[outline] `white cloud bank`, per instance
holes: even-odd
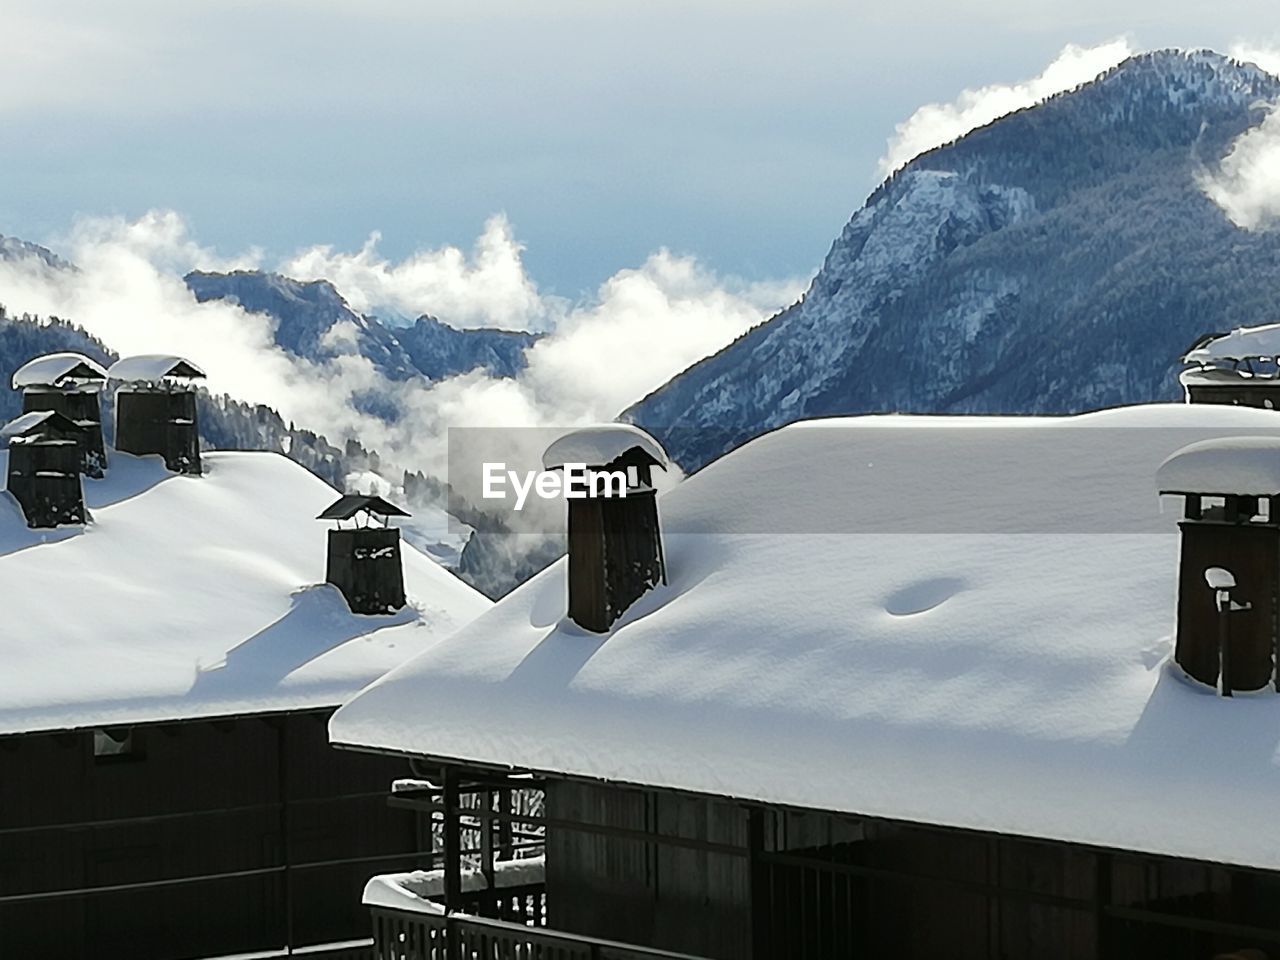
[[[358,253],[338,253],[330,246],[314,246],[284,261],[279,268],[280,273],[302,280],[327,279],[334,283],[355,310],[364,313],[387,309],[409,318],[427,311],[457,327],[489,326],[510,329],[547,329],[564,304],[539,294],[536,286],[526,273],[521,258],[522,246],[515,240],[512,228],[503,214],[489,218],[469,257],[456,246],[418,252],[399,262],[391,262],[377,252],[380,234],[374,233]]]
[[[954,102],[928,104],[919,108],[906,120],[897,126],[879,163],[881,174],[888,175],[921,153],[955,139],[970,131],[1020,109],[1031,106],[1046,98],[1089,81],[1132,55],[1134,51],[1126,39],[1121,38],[1090,47],[1068,44],[1044,71],[1030,80],[1011,84],[997,84],[975,89],[965,89]]]
[[[0,264],[0,300],[13,311],[62,316],[83,326],[120,353],[170,352],[191,357],[208,371],[210,390],[276,408],[285,418],[325,434],[334,443],[354,436],[395,466],[441,474],[444,468],[446,430],[458,426],[569,426],[609,418],[692,363],[713,352],[800,295],[802,283],[747,284],[716,276],[692,259],[659,249],[639,267],[621,270],[602,285],[590,302],[575,305],[540,293],[524,269],[511,228],[501,216],[490,219],[470,256],[453,247],[418,253],[396,264],[377,255],[375,238],[354,254],[313,247],[283,264],[292,275],[329,277],[357,310],[376,303],[400,305],[409,314],[427,312],[471,325],[547,329],[549,333],[529,351],[527,369],[516,379],[503,380],[475,372],[432,384],[391,382],[353,351],[319,363],[296,359],[273,345],[271,319],[223,302],[197,303],[180,277],[191,268],[223,270],[261,265],[259,250],[227,258],[197,244],[178,214],[158,211],[135,221],[93,218],[76,224],[61,251],[81,268],[75,272],[52,271],[30,262]],[[356,399],[372,392],[389,399],[401,416],[391,424],[359,411]]]

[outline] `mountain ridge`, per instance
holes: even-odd
[[[1198,178],[1240,133],[1262,121],[1262,101],[1280,99],[1280,77],[1210,52],[1159,51],[1133,57],[1095,79],[919,155],[884,181],[851,216],[801,299],[631,406],[621,415],[655,433],[684,467],[693,469],[763,431],[805,417],[874,412],[1000,413],[1069,413],[1100,406],[1175,397],[1177,352],[1207,327],[1258,320],[1267,310],[1259,289],[1280,289],[1280,240],[1235,228],[1201,190]]]

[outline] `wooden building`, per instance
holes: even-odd
[[[84,524],[87,518],[81,482],[81,472],[86,441],[86,431],[76,423],[51,409],[23,414],[0,429],[0,436],[7,444],[7,490],[19,504],[29,528],[43,528]]]
[[[343,495],[318,515],[317,519],[333,521],[335,525],[328,533],[326,581],[341,590],[352,612],[366,614],[392,613],[404,607],[405,598],[399,530],[389,524],[389,517],[408,517],[408,513],[377,495]]]
[[[204,372],[192,362],[180,357],[165,355],[141,355],[120,359],[107,370],[108,378],[121,384],[115,395],[115,445],[119,450],[137,455],[161,455],[169,471],[198,475],[201,471],[200,444],[194,381],[205,377]]]
[[[331,740],[345,749],[412,758],[421,780],[389,801],[435,818],[442,880],[434,902],[384,894],[397,876],[374,879],[367,891],[381,959],[544,955],[571,958],[953,958],[1171,960],[1280,957],[1280,847],[1272,801],[1280,792],[1280,696],[1222,697],[1179,664],[1179,530],[1156,491],[1183,489],[1161,465],[1193,443],[1276,429],[1270,412],[1210,405],[1152,405],[1067,418],[969,423],[961,418],[854,418],[789,426],[741,447],[661,497],[667,577],[601,636],[586,635],[569,617],[566,562],[517,589],[470,626],[364,690],[330,720]],[[499,878],[505,859],[486,832],[516,824],[544,836],[543,886],[514,898],[495,881],[479,895],[462,882],[470,869]],[[1235,561],[1241,600],[1272,573]],[[533,788],[539,801],[520,814],[494,796]],[[1217,589],[1202,577],[1190,587],[1212,607]]]
[[[23,412],[53,411],[61,414],[78,425],[84,434],[81,440],[81,473],[91,477],[101,477],[107,465],[100,404],[100,391],[106,380],[106,371],[99,363],[81,354],[64,352],[36,357],[15,371],[12,380],[13,388],[23,391]]]
[[[417,814],[385,805],[386,782],[410,773],[404,760],[338,753],[327,742],[326,721],[340,700],[488,607],[489,602],[419,552],[405,548],[403,578],[414,607],[393,617],[353,617],[337,591],[322,582],[325,538],[312,517],[336,496],[332,488],[283,456],[265,453],[211,452],[208,473],[197,483],[177,482],[161,463],[114,451],[104,479],[85,481],[86,496],[99,521],[81,530],[34,534],[0,511],[0,582],[5,583],[5,629],[0,637],[0,956],[109,960],[187,960],[245,954],[265,958],[305,949],[310,956],[355,960],[369,956],[369,919],[358,900],[370,871],[406,870],[429,862],[429,828]]]

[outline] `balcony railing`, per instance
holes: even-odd
[[[372,907],[375,938],[375,960],[704,960],[698,957],[527,926],[523,924],[457,913],[436,914]]]

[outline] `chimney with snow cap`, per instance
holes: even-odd
[[[186,359],[170,355],[140,355],[119,360],[106,371],[109,378],[122,383],[116,394],[116,420],[115,445],[118,450],[138,455],[157,454],[163,457],[167,468],[173,472],[197,475],[201,473],[201,466],[194,380],[206,377],[201,369]]]
[[[1175,660],[1188,677],[1218,689],[1224,696],[1271,687],[1280,691],[1280,676],[1277,672],[1277,615],[1280,611],[1280,437],[1228,437],[1196,442],[1174,453],[1158,468],[1158,492],[1184,497],[1178,588]]]
[[[1187,402],[1247,406],[1269,409],[1280,409],[1280,323],[1259,326],[1238,328],[1226,334],[1208,334],[1197,340],[1181,358],[1184,367],[1179,377]]]
[[[393,613],[406,605],[400,542],[400,530],[389,525],[390,516],[408,517],[408,513],[377,495],[343,495],[316,518],[334,521],[335,527],[329,531],[326,580],[341,591],[353,613],[376,615]]]
[[[625,495],[605,495],[611,492],[605,484],[586,484],[586,496],[568,500],[568,611],[570,619],[585,629],[604,633],[642,595],[666,577],[655,491],[652,486],[652,467],[667,468],[669,461],[661,445],[642,429],[626,424],[609,424],[572,431],[550,444],[543,456],[543,467],[548,470],[583,464],[590,473],[625,473]]]
[[[45,528],[84,523],[86,516],[80,472],[85,430],[56,410],[26,412],[0,429],[0,438],[8,443],[7,488],[21,508],[30,528]]]
[[[95,361],[79,353],[62,352],[40,356],[26,363],[15,372],[12,379],[12,388],[23,391],[23,413],[55,411],[78,425],[83,430],[80,447],[80,472],[90,477],[101,477],[107,464],[101,421],[100,392],[107,378],[106,370]]]

